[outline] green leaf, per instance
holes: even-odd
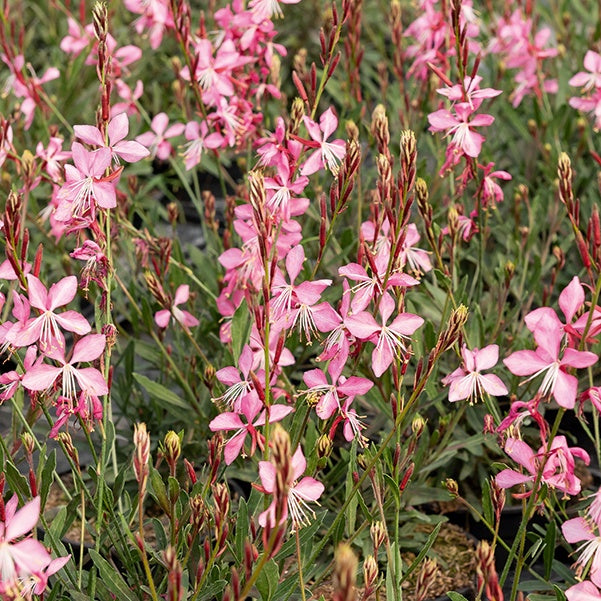
[[[203,586],[203,592],[200,594],[199,601],[203,601],[212,600],[217,598],[221,598],[221,594],[224,590],[227,584],[227,580],[220,579],[213,582],[207,584]]]
[[[248,536],[249,523],[248,514],[248,507],[245,499],[240,498],[238,510],[236,517],[235,546],[238,558],[237,558],[241,563],[244,556],[244,543]]]
[[[252,324],[247,303],[242,303],[237,309],[234,314],[231,325],[232,347],[235,362],[237,363],[243,347],[249,339]]]
[[[453,591],[449,591],[448,593],[447,591],[447,595],[451,600],[452,601],[468,601],[465,596],[459,593]]]
[[[160,384],[141,374],[134,373],[133,376],[137,383],[141,386],[152,396],[162,402],[184,409],[188,409],[190,407],[177,394],[168,388]]]
[[[432,531],[423,547],[417,556],[406,571],[404,573],[401,579],[401,583],[406,580],[409,576],[420,564],[422,560],[426,555],[434,543],[437,537],[442,526],[443,522],[441,522],[436,525]],[[452,600],[453,601],[459,601],[457,600]]]
[[[551,575],[554,556],[556,540],[556,525],[554,521],[548,523],[544,541],[543,560],[544,558],[544,576],[546,580],[549,580]]]
[[[278,586],[279,578],[279,570],[278,566],[272,558],[265,565],[256,582],[256,586],[260,594],[263,601],[271,601],[273,598]]]
[[[5,466],[5,471],[6,479],[12,491],[18,494],[21,499],[28,499],[30,494],[29,485],[27,480],[10,461],[6,461]]]
[[[56,450],[54,449],[47,458],[41,471],[40,484],[41,482],[40,488],[41,506],[44,508],[50,487],[53,481],[53,473],[56,467]]]
[[[491,498],[491,492],[490,485],[488,480],[484,480],[482,487],[482,505],[484,517],[489,524],[493,524],[493,510]]]
[[[150,483],[155,496],[159,504],[164,511],[169,512],[169,504],[168,500],[167,491],[164,483],[159,472],[155,468],[151,467],[150,470]]]
[[[99,571],[100,577],[108,588],[116,598],[121,601],[138,601],[136,597],[130,589],[125,581],[114,567],[112,566],[101,556],[94,550],[94,549],[90,549],[89,554]]]

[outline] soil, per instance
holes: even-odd
[[[475,590],[476,558],[474,553],[476,544],[474,539],[469,537],[461,527],[448,523],[444,523],[436,540],[427,555],[436,560],[439,568],[432,579],[428,591],[428,599],[435,599],[444,595],[449,591],[460,591],[468,598],[473,597]],[[333,580],[328,580],[314,590],[310,601],[318,601],[322,594],[327,601],[333,598],[335,588]],[[415,590],[419,567],[403,584],[403,601],[416,601]],[[387,601],[384,584],[378,592],[378,597],[374,593],[367,601]],[[429,535],[433,527],[425,524],[416,526],[416,531]],[[410,565],[415,558],[414,553],[404,553],[402,557],[406,566]],[[359,588],[357,592],[357,599],[362,600],[363,589]]]

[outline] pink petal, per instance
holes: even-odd
[[[558,303],[566,318],[566,322],[571,322],[577,311],[584,305],[585,297],[584,289],[583,288],[578,277],[574,276],[570,283],[560,294]]]
[[[381,326],[379,326],[372,315],[364,311],[363,312],[347,317],[345,324],[348,330],[356,337],[364,340],[369,338],[381,330]]]
[[[180,285],[176,291],[174,301],[174,305],[182,304],[188,301],[189,297],[189,285],[185,284],[186,285]]]
[[[273,493],[275,489],[275,479],[276,477],[275,468],[273,464],[267,461],[259,461],[259,474],[263,488],[269,493]]]
[[[75,125],[73,129],[75,136],[80,139],[84,143],[100,147],[106,146],[105,141],[101,133],[97,127],[88,125]]]
[[[48,293],[45,287],[38,278],[30,274],[27,276],[29,301],[32,306],[44,312],[47,308]]]
[[[595,535],[591,527],[583,517],[576,517],[564,522],[561,527],[564,538],[570,543],[574,543],[586,540],[591,540],[595,538]]]
[[[392,363],[394,359],[394,355],[388,344],[377,344],[372,353],[372,368],[375,376],[380,377]]]
[[[114,184],[108,181],[94,181],[93,186],[92,184],[94,197],[98,205],[99,206],[107,209],[116,207],[116,194]]]
[[[487,374],[485,375],[481,375],[479,379],[482,387],[489,395],[494,396],[502,396],[508,394],[508,390],[505,385],[499,377],[493,374]]]
[[[166,328],[169,323],[171,315],[170,311],[166,310],[161,310],[156,313],[154,318],[157,325],[162,328]]]
[[[499,487],[504,488],[510,488],[516,485],[525,483],[532,480],[533,476],[524,475],[510,469],[505,469],[500,472],[495,478],[496,483]]]
[[[472,375],[468,374],[465,377],[453,380],[450,385],[449,392],[449,401],[454,402],[468,398],[472,395],[474,379]]]
[[[530,375],[548,366],[550,362],[542,360],[534,351],[529,350],[515,351],[508,357],[503,360],[503,362],[513,375],[523,376]]]
[[[75,344],[72,355],[71,362],[72,364],[85,361],[92,361],[98,358],[104,350],[106,345],[106,339],[105,335],[99,334],[91,334],[81,339]]]
[[[15,514],[6,526],[6,530],[4,534],[4,540],[11,541],[31,531],[36,526],[39,519],[40,509],[40,497],[36,496],[33,500],[27,503],[18,511]]]
[[[480,371],[494,367],[498,363],[499,349],[498,345],[494,344],[486,347],[475,352],[475,370]]]
[[[577,394],[578,382],[576,377],[559,370],[557,376],[552,392],[557,403],[561,406],[568,409],[573,409],[574,407]]]
[[[290,250],[286,258],[286,269],[291,283],[293,283],[302,269],[303,263],[305,259],[305,253],[302,245],[297,245]]]
[[[129,129],[129,121],[126,113],[120,113],[109,122],[107,129],[110,145],[114,147],[118,142],[122,140],[127,136]]]
[[[103,396],[109,393],[107,384],[103,376],[100,371],[92,367],[76,369],[73,369],[74,375],[82,391],[88,394],[98,396]]]
[[[60,368],[46,364],[40,364],[33,367],[24,375],[22,382],[23,386],[29,390],[34,391],[44,391],[51,387],[60,373],[62,373],[62,368]]]
[[[51,561],[51,557],[40,542],[31,538],[27,538],[10,546],[10,553],[18,567],[20,571],[27,572],[38,572],[44,569]]]
[[[87,334],[91,331],[91,327],[89,323],[82,315],[75,311],[67,311],[54,315],[57,322],[62,328],[75,333],[79,335],[83,335]]]
[[[148,149],[140,143],[136,141],[126,141],[124,142],[120,142],[113,147],[113,151],[126,161],[133,163],[138,161],[150,155],[150,153]]]
[[[571,348],[566,348],[561,363],[562,366],[568,366],[578,368],[585,368],[591,366],[597,362],[598,356],[594,353],[587,351],[581,351]]]
[[[353,376],[350,376],[346,381],[337,387],[338,391],[350,397],[366,394],[373,386],[373,382],[365,378]]]
[[[297,494],[306,501],[316,501],[319,499],[325,488],[322,483],[310,477],[304,477],[294,488],[295,493]]]
[[[408,313],[400,313],[390,325],[389,329],[406,336],[412,335],[417,329],[423,325],[424,321],[423,317]]]
[[[535,474],[536,472],[535,456],[533,450],[526,443],[521,440],[512,438],[508,438],[505,445],[505,452],[515,461],[527,469],[531,474]]]
[[[246,427],[238,414],[233,412],[225,412],[215,417],[209,424],[210,431],[232,430]]]
[[[227,465],[230,465],[240,454],[244,446],[245,440],[247,436],[247,430],[243,430],[243,431],[233,436],[229,439],[225,445],[224,450],[224,458]]]
[[[76,276],[69,276],[62,279],[58,282],[52,285],[49,290],[47,299],[48,309],[52,311],[58,307],[66,305],[72,301],[76,294],[78,285]]]

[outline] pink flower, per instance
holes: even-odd
[[[328,371],[332,384],[328,382],[325,373],[320,369],[309,370],[303,374],[303,380],[308,388],[303,394],[317,399],[316,412],[321,419],[327,420],[337,411],[341,411],[343,406],[342,400],[345,396],[352,401],[355,396],[365,394],[373,387],[373,383],[368,379],[355,376],[347,377],[341,375],[340,371],[342,366],[338,366],[331,362],[328,367]]]
[[[483,172],[482,182],[479,189],[481,192],[482,203],[485,207],[491,204],[492,206],[504,200],[504,196],[502,188],[493,180],[498,179],[507,181],[512,179],[512,175],[503,170],[491,171],[495,164],[491,162],[484,166],[480,166]]]
[[[282,17],[283,13],[280,7],[280,3],[287,4],[295,4],[301,1],[299,0],[251,0],[249,6],[253,14],[253,19],[258,23],[273,17]]]
[[[196,165],[200,163],[204,149],[215,149],[221,147],[224,143],[224,138],[218,132],[208,133],[208,126],[206,121],[197,122],[192,120],[185,127],[185,138],[190,141],[184,145],[184,150],[183,155],[186,169],[190,170]]]
[[[287,510],[282,517],[282,523],[290,513],[294,530],[310,523],[308,513],[315,517],[314,513],[309,506],[308,502],[317,500],[324,491],[324,485],[311,477],[305,477],[298,481],[305,471],[306,467],[306,460],[299,445],[291,460],[292,473],[290,477],[287,504]],[[259,489],[266,494],[274,494],[276,485],[276,469],[273,463],[262,460],[259,464],[259,473],[262,485]],[[275,514],[276,508],[274,500],[265,512],[260,513],[258,521],[264,528],[269,520],[271,527],[275,527]]]
[[[467,398],[472,403],[482,398],[485,392],[492,396],[508,395],[508,391],[500,378],[492,374],[482,375],[481,370],[492,368],[498,361],[498,353],[499,349],[497,345],[490,345],[480,350],[475,348],[470,352],[464,343],[461,352],[465,364],[453,372],[442,380],[444,385],[450,385],[449,396],[449,401],[453,402]]]
[[[568,81],[571,86],[583,88],[584,93],[596,88],[601,88],[601,55],[598,53],[588,49],[584,58],[584,66],[588,72],[579,72]]]
[[[30,274],[27,277],[30,306],[39,310],[40,315],[27,321],[19,330],[12,330],[8,340],[16,347],[28,346],[39,340],[40,351],[45,354],[54,345],[65,344],[60,328],[73,332],[79,335],[84,335],[90,332],[91,327],[86,319],[76,311],[71,310],[60,313],[53,312],[59,307],[69,304],[75,296],[77,291],[77,279],[74,275],[66,277],[55,284],[53,284],[48,291],[38,278]]]
[[[168,326],[171,316],[174,322],[178,322],[185,327],[192,327],[196,326],[200,323],[197,318],[187,311],[178,308],[178,305],[182,304],[188,301],[189,297],[189,285],[180,285],[176,291],[172,306],[169,310],[165,309],[158,311],[155,315],[155,321],[159,327],[164,328]]]
[[[468,157],[476,158],[480,154],[482,143],[485,138],[480,134],[473,130],[474,127],[487,126],[491,125],[494,121],[494,117],[487,114],[483,114],[472,116],[474,111],[474,107],[464,101],[453,106],[454,114],[447,109],[442,109],[429,114],[428,119],[430,126],[429,130],[433,132],[446,131],[446,136],[453,135],[451,143],[456,147],[461,149]],[[479,105],[478,103],[475,108],[477,109]]]
[[[92,152],[86,150],[80,143],[74,142],[72,148],[74,165],[65,165],[66,182],[59,191],[59,204],[56,210],[55,217],[58,221],[67,222],[75,221],[84,223],[85,225],[95,217],[96,205],[107,209],[116,207],[116,196],[114,180],[119,176],[120,170],[107,177],[105,172],[111,165],[111,151],[107,148],[101,148]]]
[[[344,158],[346,150],[346,145],[344,141],[340,139],[335,140],[332,142],[326,142],[327,138],[336,131],[338,124],[338,120],[331,106],[320,117],[319,125],[306,116],[302,118],[306,128],[313,142],[299,139],[305,145],[316,149],[305,162],[302,166],[300,172],[303,176],[312,174],[325,167],[334,175],[338,174],[339,166],[339,162]]]
[[[562,524],[562,532],[566,540],[571,544],[583,541],[577,550],[579,557],[576,563],[585,568],[591,561],[590,574],[590,578],[594,584],[601,587],[601,516],[598,508],[600,491],[595,494],[595,499],[587,511],[586,518],[582,517],[578,517],[568,520]]]
[[[372,354],[372,368],[376,377],[380,377],[396,358],[400,360],[407,352],[405,340],[409,340],[411,335],[425,322],[422,317],[409,313],[399,313],[390,325],[385,325],[396,308],[395,300],[386,292],[381,298],[379,309],[382,324],[378,324],[372,315],[365,311],[349,316],[345,322],[348,329],[353,335],[362,340],[376,338],[377,342]]]
[[[508,488],[536,480],[539,470],[542,470],[540,482],[557,489],[570,495],[577,495],[581,489],[581,484],[575,473],[575,458],[581,459],[588,465],[590,459],[586,451],[578,447],[568,447],[567,442],[564,436],[556,436],[547,454],[547,445],[543,444],[536,455],[524,441],[513,438],[508,438],[505,445],[505,452],[517,463],[526,469],[527,473],[521,473],[512,469],[503,469],[495,478],[497,484],[502,488]],[[531,490],[524,495],[531,494]]]
[[[579,351],[572,348],[566,348],[561,359],[559,355],[564,332],[551,317],[543,316],[536,324],[535,338],[538,345],[536,351],[528,350],[516,351],[502,361],[514,375],[523,376],[530,376],[526,382],[540,375],[545,374],[538,391],[542,395],[552,394],[558,404],[563,407],[570,409],[574,407],[577,393],[578,381],[576,377],[567,373],[566,367],[583,368],[588,367],[596,363],[598,358],[596,354],[586,351]]]
[[[564,592],[568,601],[601,601],[601,593],[593,583],[589,581],[584,581],[572,586]]]
[[[184,132],[185,126],[181,123],[174,124],[168,127],[168,117],[165,112],[161,112],[152,119],[151,126],[151,131],[145,133],[137,136],[136,141],[148,148],[151,156],[155,156],[160,160],[167,160],[171,154],[173,149],[171,144],[166,140],[180,135]]]
[[[224,451],[225,462],[229,466],[243,450],[247,435],[251,435],[251,456],[253,455],[257,444],[263,449],[264,439],[255,428],[265,425],[266,421],[273,423],[279,421],[294,411],[293,407],[276,404],[269,406],[269,420],[266,419],[267,411],[256,394],[247,394],[241,401],[241,412],[225,412],[219,415],[209,423],[209,428],[213,431],[235,431],[225,444]],[[246,423],[242,421],[241,416],[246,417]]]
[[[101,355],[105,348],[106,340],[105,335],[91,334],[82,338],[75,344],[69,363],[64,357],[64,344],[59,348],[53,347],[47,353],[47,357],[56,361],[62,366],[58,367],[43,362],[34,366],[25,374],[22,381],[25,388],[32,391],[44,391],[50,388],[61,374],[63,395],[70,398],[75,398],[78,384],[81,390],[95,396],[102,396],[108,393],[108,389],[104,376],[94,367],[78,368],[73,367],[76,363],[93,361]]]
[[[4,593],[12,586],[16,584],[17,578],[23,578],[33,573],[42,571],[51,561],[51,557],[40,542],[31,538],[26,538],[17,542],[15,541],[30,532],[37,524],[40,512],[40,496],[36,497],[17,511],[18,499],[16,493],[5,506],[5,521],[0,524],[0,592]]]
[[[111,119],[107,127],[108,144],[105,137],[97,127],[86,125],[74,125],[74,133],[79,139],[87,144],[93,145],[102,148],[108,148],[111,152],[113,160],[118,164],[119,162],[119,157],[131,163],[136,162],[146,157],[151,153],[139,141],[123,141],[128,134],[129,128],[129,121],[126,113],[120,113]]]

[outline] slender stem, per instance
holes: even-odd
[[[298,528],[295,529],[296,549],[298,565],[298,570],[299,582],[301,593],[302,601],[306,601],[303,573],[302,566],[302,561],[300,545],[299,530]]]

